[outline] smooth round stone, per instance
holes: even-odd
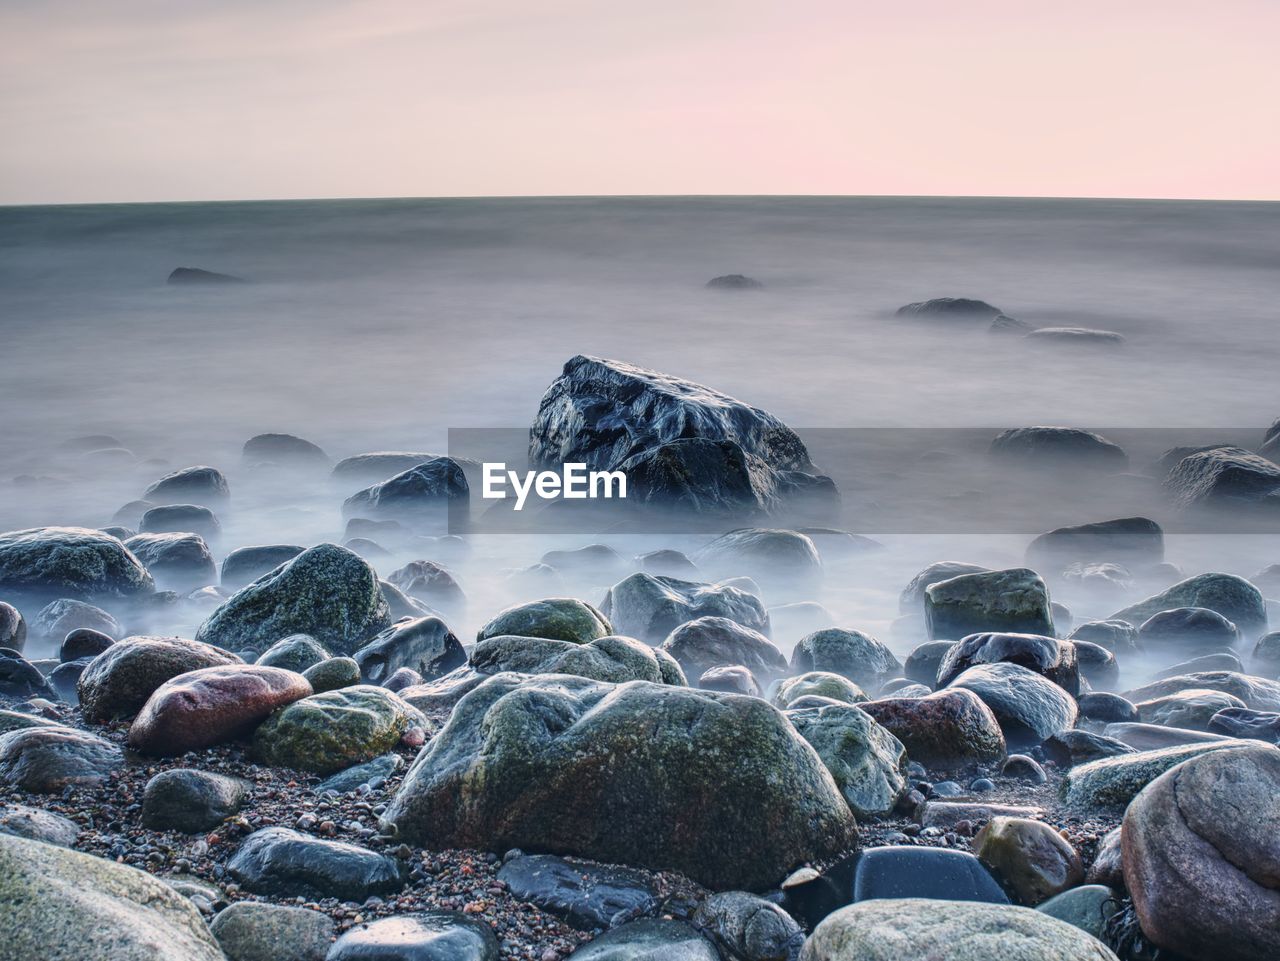
[[[1024,818],[994,817],[987,823],[974,839],[973,850],[978,859],[999,876],[1022,904],[1033,906],[1084,881],[1084,869],[1080,856],[1058,832],[1043,822]]]
[[[153,830],[176,830],[193,834],[210,830],[237,811],[251,791],[251,784],[245,780],[216,773],[197,770],[171,769],[151,777],[145,788],[141,816],[142,824]]]
[[[947,772],[964,770],[978,764],[1004,760],[1006,753],[1006,742],[997,717],[976,693],[962,688],[950,688],[917,698],[899,697],[885,698],[858,705],[903,742],[909,757],[926,765],[932,770]]]
[[[261,666],[271,666],[301,673],[328,658],[329,654],[321,645],[307,634],[295,634],[277,641],[257,658],[255,663]]]
[[[24,647],[27,633],[27,625],[21,613],[13,605],[0,601],[0,647],[22,652]]]
[[[86,658],[93,658],[102,653],[115,642],[111,636],[100,631],[90,628],[78,628],[66,634],[59,651],[59,660],[65,663]]]
[[[612,929],[577,950],[569,956],[569,961],[722,961],[722,955],[711,942],[688,924],[673,920],[643,919],[626,923]]]
[[[55,794],[70,786],[97,786],[104,783],[111,772],[124,765],[123,753],[113,743],[89,733],[56,725],[14,730],[0,736],[0,782],[29,792]]]
[[[1129,722],[1138,720],[1138,710],[1130,701],[1118,695],[1105,692],[1095,692],[1084,695],[1078,699],[1078,707],[1081,716],[1089,720],[1105,722]]]
[[[858,902],[879,899],[910,898],[930,898],[954,901],[978,901],[999,904],[1009,904],[1009,898],[984,865],[972,854],[954,850],[903,845],[871,848],[861,853],[854,876],[853,901]]]
[[[214,646],[186,639],[139,636],[117,642],[92,660],[80,677],[78,689],[85,720],[91,723],[105,723],[113,719],[134,716],[158,687],[178,675],[202,668],[239,663],[240,658]]]
[[[230,961],[323,961],[329,950],[335,926],[332,920],[320,912],[304,908],[249,901],[239,901],[220,911],[209,928]]]
[[[1047,775],[1039,763],[1025,755],[1015,754],[1008,757],[1001,769],[1001,776],[1024,781],[1034,784],[1043,784],[1047,779]]]
[[[1119,909],[1120,894],[1105,885],[1087,884],[1065,891],[1040,904],[1037,909],[1043,913],[1073,925],[1100,940],[1104,937],[1106,924]]]
[[[70,848],[78,837],[80,829],[75,823],[64,817],[41,809],[19,804],[0,805],[0,834],[8,834]]]
[[[285,897],[324,898],[361,902],[372,895],[386,896],[400,890],[408,873],[406,865],[393,858],[354,844],[319,839],[287,828],[271,827],[256,831],[243,841],[227,865],[229,875],[248,892]]]
[[[988,793],[995,790],[996,785],[990,778],[978,778],[973,780],[969,786],[969,790],[974,793]]]
[[[303,673],[303,677],[311,684],[314,692],[318,694],[358,685],[361,681],[360,665],[351,657],[333,657],[307,668]]]
[[[329,951],[326,961],[495,961],[498,956],[498,942],[487,924],[460,913],[439,911],[385,918],[344,934]]]

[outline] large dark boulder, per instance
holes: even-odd
[[[992,456],[1003,462],[1037,468],[1056,469],[1097,469],[1112,472],[1124,471],[1128,465],[1128,457],[1120,447],[1098,434],[1081,429],[1056,427],[1027,427],[1006,430],[993,439],[990,449]]]
[[[924,592],[926,622],[930,637],[936,639],[959,639],[975,633],[996,631],[1037,634],[1053,636],[1055,632],[1048,590],[1039,575],[1028,569],[1012,569],[962,575],[929,585]]]
[[[947,689],[957,688],[971,690],[994,712],[1009,745],[1013,747],[1035,746],[1057,732],[1074,726],[1077,715],[1076,702],[1062,688],[1040,675],[1017,664],[1000,662],[970,667],[951,682]]]
[[[1074,643],[1042,635],[986,632],[969,635],[946,650],[941,659],[934,686],[941,689],[973,665],[1003,662],[1017,664],[1045,677],[1057,684],[1074,697],[1079,693],[1079,673],[1076,649]]]
[[[1158,612],[1179,608],[1205,608],[1216,612],[1236,625],[1247,639],[1265,633],[1268,624],[1266,608],[1262,594],[1248,581],[1238,576],[1222,573],[1205,573],[1181,581],[1161,592],[1116,612],[1110,617],[1139,625]]]
[[[398,670],[408,667],[427,680],[434,679],[465,663],[467,658],[459,640],[439,617],[429,616],[401,620],[382,631],[352,655],[360,666],[362,681],[371,684],[383,684]]]
[[[238,656],[208,644],[180,638],[135,636],[113,644],[91,661],[79,677],[78,694],[85,720],[91,723],[105,723],[115,719],[134,717],[154,691],[171,678],[202,668],[242,663]]]
[[[447,724],[416,760],[386,814],[385,823],[402,841],[434,847],[477,847],[502,852],[514,846],[684,873],[709,887],[761,889],[778,883],[794,864],[840,853],[857,842],[855,820],[820,759],[779,712],[761,699],[641,682],[614,685],[580,678],[502,674],[488,679],[458,702]]]
[[[1162,527],[1154,521],[1138,516],[1076,526],[1059,528],[1036,537],[1027,548],[1026,559],[1030,567],[1061,572],[1072,563],[1087,564],[1114,562],[1125,564],[1155,564],[1164,560],[1164,543]]]
[[[155,592],[154,580],[140,561],[117,539],[96,530],[70,527],[47,527],[0,533],[0,593],[15,598],[46,601],[65,597],[93,603],[124,600]]]
[[[159,589],[185,592],[216,583],[218,579],[217,568],[208,544],[198,533],[142,533],[128,539],[124,544],[144,564],[155,580]]]
[[[679,625],[704,616],[724,617],[767,636],[770,629],[769,617],[761,600],[753,594],[733,586],[701,583],[641,572],[630,575],[610,588],[600,607],[618,633],[657,644]]]
[[[322,544],[308,550],[276,570],[241,589],[210,615],[197,631],[196,639],[231,650],[262,650],[283,637],[298,633],[310,635],[331,653],[349,655],[391,624],[390,611],[374,570],[356,554],[332,544]]]
[[[1178,462],[1163,483],[1176,502],[1183,507],[1245,507],[1268,506],[1273,510],[1280,509],[1280,466],[1266,458],[1240,448],[1219,448],[1189,455]]]
[[[899,674],[902,666],[888,647],[874,637],[859,631],[836,628],[829,628],[808,634],[799,641],[793,651],[790,663],[791,673],[803,673],[813,671],[829,672],[841,675],[864,687],[875,688],[886,680]]]
[[[360,517],[397,520],[413,528],[441,529],[465,526],[469,510],[470,494],[468,482],[461,465],[450,457],[438,457],[414,467],[352,495],[345,500],[342,508],[344,517]]]
[[[196,466],[179,470],[166,475],[146,489],[142,499],[153,505],[180,504],[192,504],[216,509],[225,505],[230,498],[230,487],[224,474],[216,468],[208,466]]]

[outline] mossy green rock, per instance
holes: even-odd
[[[566,674],[614,683],[639,680],[661,683],[686,684],[686,679],[678,663],[666,652],[631,638],[612,635],[581,644],[542,638],[510,636],[491,637],[477,644],[470,657],[470,664],[475,670],[490,674],[512,671],[528,674]]]
[[[0,595],[51,600],[64,597],[92,603],[128,599],[155,592],[155,583],[142,563],[117,539],[100,531],[73,527],[47,527],[0,533]]]
[[[361,674],[359,664],[351,657],[333,657],[320,662],[305,670],[303,675],[311,685],[316,694],[350,687],[360,684]]]
[[[296,634],[282,639],[274,644],[260,655],[255,662],[257,665],[277,667],[301,673],[315,665],[329,658],[329,653],[310,636],[303,634]]]
[[[391,623],[390,609],[373,568],[355,553],[332,544],[322,544],[308,550],[237,592],[200,626],[195,639],[231,650],[262,650],[281,639],[297,634],[308,635],[331,653],[350,655]]]
[[[321,774],[329,774],[385,753],[397,744],[405,730],[413,724],[427,730],[428,724],[423,714],[388,690],[366,685],[357,685],[304,698],[272,714],[255,732],[252,744],[254,754],[268,764]]]
[[[532,676],[506,673],[490,677],[458,702],[446,726],[417,758],[386,814],[384,824],[406,842],[433,847],[473,847],[499,852],[518,847],[684,873],[708,887],[761,889],[776,885],[794,865],[835,855],[856,845],[856,821],[820,758],[779,711],[761,699],[637,681],[618,685],[563,675]]]
[[[40,842],[0,834],[0,955],[7,959],[74,961],[91,957],[98,961],[226,961],[223,954],[193,903],[163,882],[143,872],[115,862]]]
[[[476,636],[478,641],[505,635],[546,638],[582,644],[613,634],[613,629],[607,618],[591,605],[573,598],[549,598],[506,608],[481,628]]]
[[[842,704],[823,707],[808,707],[787,712],[787,716],[801,736],[814,748],[832,776],[850,808],[858,817],[878,817],[890,813],[908,789],[906,777],[907,756],[902,743],[867,714],[855,706]]]
[[[1210,751],[1237,748],[1252,742],[1242,740],[1227,740],[1219,742],[1194,743],[1100,759],[1071,769],[1064,778],[1060,791],[1064,803],[1070,808],[1084,812],[1102,809],[1124,809],[1142,789],[1166,771],[1191,758]]]
[[[867,701],[868,697],[854,682],[839,674],[825,671],[812,671],[782,680],[777,687],[772,698],[774,705],[784,710],[801,697],[810,696],[826,697],[843,703],[854,704]]]
[[[1246,579],[1233,575],[1213,572],[1191,577],[1173,585],[1162,592],[1112,614],[1111,619],[1140,624],[1157,613],[1178,608],[1197,607],[1214,611],[1231,621],[1249,638],[1266,632],[1268,622],[1265,603],[1261,592]]]

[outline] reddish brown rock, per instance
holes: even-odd
[[[154,755],[177,755],[248,735],[276,709],[313,694],[309,682],[300,674],[280,668],[254,665],[230,665],[204,668],[180,675],[164,683],[151,695],[130,728],[129,743],[135,750]]]
[[[978,764],[1002,760],[1006,754],[1006,742],[996,717],[989,707],[973,692],[962,688],[951,688],[920,698],[889,698],[863,703],[858,705],[902,742],[909,758],[937,771],[962,770]]]
[[[242,663],[238,656],[208,644],[176,637],[133,636],[112,645],[93,659],[81,674],[77,683],[79,700],[85,720],[91,723],[106,723],[114,719],[133,717],[157,688],[175,676],[211,666]]]

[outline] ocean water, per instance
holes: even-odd
[[[992,428],[1040,424],[1116,429],[1149,446],[1132,468],[1140,476],[1160,442],[1211,443],[1226,431],[1247,441],[1280,415],[1280,208],[1278,204],[926,198],[582,198],[206,203],[0,208],[0,528],[109,522],[114,510],[170,468],[210,462],[232,475],[234,504],[218,554],[242,544],[341,538],[340,491],[324,480],[264,479],[238,461],[242,441],[265,430],[299,433],[336,458],[374,449],[444,450],[450,427],[527,427],[543,391],[574,353],[617,358],[708,384],[830,439],[846,428]],[[874,561],[832,565],[816,598],[843,624],[884,633],[897,613],[896,591],[925,563],[941,558],[1018,564],[1029,534],[1061,522],[1100,520],[1140,506],[1163,511],[1150,484],[1124,482],[1086,495],[1050,488],[1016,517],[977,523],[945,465],[920,462],[898,496],[918,498],[926,522],[877,528],[875,498],[859,495],[859,459],[836,443],[827,468],[846,492],[842,526],[873,531],[890,549]],[[898,305],[938,296],[978,297],[1033,325],[1103,327],[1128,339],[1115,351],[1045,350],[970,326],[942,328],[893,318]],[[457,566],[472,602],[458,629],[465,633],[519,593],[504,577],[552,546],[575,546],[603,538],[492,537]],[[1280,559],[1276,535],[1190,531],[1170,536],[1169,555],[1187,573],[1216,568],[1246,575]],[[130,453],[109,464],[60,449],[68,437],[113,434]],[[227,272],[252,283],[215,287],[168,286],[165,277],[178,265]],[[765,290],[731,293],[704,289],[708,278],[733,271],[759,278]],[[696,544],[687,537],[656,535],[614,544],[621,552]],[[564,589],[596,600],[605,584],[569,584]],[[411,557],[402,553],[378,564],[382,574]],[[1110,598],[1082,606],[1105,615]]]

